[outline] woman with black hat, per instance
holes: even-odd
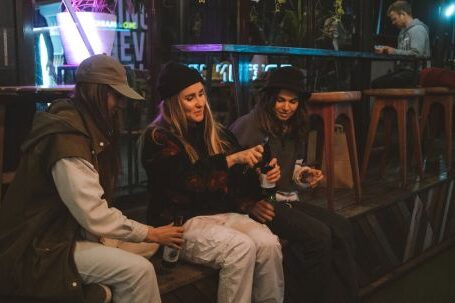
[[[305,302],[353,302],[357,300],[357,288],[355,265],[353,258],[353,242],[349,221],[324,209],[304,203],[299,198],[303,189],[316,186],[323,177],[321,171],[305,165],[305,152],[308,124],[305,108],[305,100],[311,95],[304,90],[304,78],[302,72],[294,67],[282,67],[274,70],[269,74],[259,102],[251,112],[235,121],[230,128],[242,147],[250,147],[262,142],[267,136],[272,158],[269,165],[275,167],[267,172],[266,179],[272,183],[276,182],[276,202],[258,202],[249,212],[251,216],[261,222],[266,223],[273,232],[288,241],[284,256],[285,260],[286,275],[287,293],[292,293],[293,289],[290,285],[297,285]],[[280,174],[280,179],[276,181],[276,174]],[[291,279],[297,280],[288,284]]]
[[[170,62],[164,67],[159,76],[157,87],[162,101],[159,116],[154,120],[141,137],[141,159],[148,176],[148,184],[151,199],[148,210],[148,223],[153,224],[168,224],[173,216],[184,216],[184,244],[180,256],[189,261],[219,269],[218,303],[282,302],[284,289],[281,247],[277,237],[265,226],[240,213],[245,212],[261,199],[260,192],[255,174],[248,173],[244,174],[245,166],[253,166],[262,158],[263,147],[259,145],[240,151],[234,136],[214,121],[204,90],[203,80],[197,71],[181,64]]]
[[[128,242],[155,242],[165,245],[179,247],[182,242],[183,228],[171,226],[152,227],[127,218],[117,209],[110,206],[118,172],[116,112],[125,98],[140,100],[144,98],[128,86],[125,69],[117,59],[104,55],[95,55],[82,61],[76,72],[76,85],[73,98],[54,101],[48,112],[36,113],[30,134],[22,146],[21,163],[0,207],[0,295],[16,296],[10,301],[23,297],[46,301],[74,303],[81,302],[109,302],[111,293],[115,303],[161,303],[159,289],[153,265],[144,257],[117,248],[103,245],[107,237]]]

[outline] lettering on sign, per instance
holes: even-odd
[[[147,17],[144,11],[132,14],[125,8],[124,1],[119,1],[117,7],[117,22],[116,27],[121,29],[118,33],[115,46],[114,47],[114,53],[122,63],[136,69],[144,69],[145,59],[146,34],[147,30]]]
[[[233,70],[232,64],[228,63],[219,63],[214,65],[214,70],[215,74],[213,76],[214,78],[218,78],[223,82],[234,82],[233,74]],[[249,80],[256,80],[261,72],[265,72],[278,67],[291,66],[291,64],[253,64],[249,63],[251,64],[247,64]],[[197,70],[203,75],[204,75],[207,68],[206,64],[188,64],[188,66]]]

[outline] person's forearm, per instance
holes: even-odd
[[[406,50],[399,49],[395,49],[395,52],[394,50],[393,55],[411,56],[417,56],[419,55],[418,51],[414,49]]]
[[[227,156],[226,155],[226,159],[227,167],[230,168],[234,165],[237,164],[237,158],[236,154],[232,154]]]
[[[106,200],[101,198],[104,192],[99,182],[99,177],[96,171],[88,161],[77,158],[70,158],[60,160],[52,167],[52,173],[57,190],[62,200],[74,217],[83,228],[96,236],[101,236],[134,242],[141,242],[146,238],[148,231],[148,226],[127,218],[121,211],[115,208],[109,207]]]

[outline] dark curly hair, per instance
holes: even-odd
[[[256,106],[259,119],[260,126],[263,131],[275,137],[288,136],[297,140],[302,140],[307,135],[309,128],[309,121],[306,108],[307,97],[303,95],[298,95],[299,100],[297,109],[293,116],[287,121],[282,121],[277,118],[274,109],[275,104],[280,91],[278,88],[272,88],[263,91],[260,100]]]

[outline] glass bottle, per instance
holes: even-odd
[[[175,267],[178,261],[180,252],[180,249],[169,246],[165,246],[163,250],[162,261],[162,266],[167,269],[170,269]],[[183,223],[183,216],[174,216],[174,226],[181,226]]]
[[[268,181],[267,178],[267,173],[274,168],[269,164],[272,158],[271,148],[269,142],[269,137],[265,137],[262,144],[264,150],[261,161],[259,166],[260,172],[260,185],[262,189],[262,194],[265,200],[269,202],[276,201],[275,194],[276,196],[276,183]]]

